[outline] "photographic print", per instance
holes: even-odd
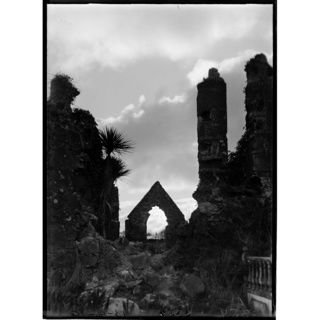
[[[155,4],[120,4],[95,1],[48,1],[44,6],[44,186],[44,318],[140,318],[153,316],[226,317],[275,317],[276,220],[276,1]]]

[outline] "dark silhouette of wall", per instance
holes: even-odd
[[[159,182],[156,182],[148,192],[128,216],[128,218],[125,223],[126,239],[133,241],[143,241],[147,240],[147,221],[150,215],[149,212],[154,206],[157,206],[164,211],[168,224],[165,230],[165,239],[167,247],[171,247],[175,242],[177,238],[177,231],[180,225],[184,225],[185,221],[184,216],[180,210],[168,194],[163,188]]]
[[[247,113],[246,118],[246,129],[249,133],[249,145],[251,165],[251,175],[259,177],[262,180],[263,184],[269,184],[272,174],[272,131],[273,109],[273,68],[268,64],[266,56],[262,54],[259,54],[247,62],[245,69],[247,76],[247,85],[245,89],[246,96],[245,103]]]
[[[219,202],[218,187],[221,176],[224,170],[227,159],[227,116],[226,93],[226,82],[221,78],[217,69],[213,68],[209,70],[208,77],[198,84],[197,109],[198,150],[199,172],[199,184],[197,190],[193,195],[198,204],[200,212],[211,211],[217,211],[217,200]]]

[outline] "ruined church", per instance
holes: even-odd
[[[186,233],[196,238],[205,238],[205,234],[210,233],[216,234],[215,238],[220,244],[233,237],[233,230],[225,213],[229,208],[230,204],[239,202],[243,198],[247,197],[248,201],[257,200],[263,207],[268,217],[272,216],[272,185],[273,167],[272,159],[273,141],[272,137],[273,127],[273,71],[264,54],[259,54],[247,62],[245,69],[247,77],[247,83],[245,90],[246,125],[244,135],[239,141],[237,150],[232,156],[228,155],[227,128],[227,86],[217,69],[211,68],[208,73],[208,77],[198,84],[197,107],[197,123],[198,145],[199,180],[197,189],[193,195],[198,204],[198,208],[193,212],[188,224],[180,210],[158,182],[154,184],[150,190],[129,215],[126,221],[126,237],[133,241],[142,241],[146,239],[146,224],[149,216],[148,211],[154,206],[158,206],[163,209],[167,217],[168,225],[165,232],[167,246],[171,247],[177,240],[178,227],[184,227],[188,229]],[[271,253],[271,244],[267,243],[262,253]],[[243,209],[247,204],[239,204],[239,208]],[[256,210],[262,212],[261,208]],[[241,245],[250,245],[245,243]]]

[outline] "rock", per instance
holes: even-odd
[[[98,289],[104,292],[106,298],[111,297],[112,297],[120,285],[118,280],[116,279],[108,280],[106,281],[100,280],[95,276],[94,275],[91,281],[86,283],[85,291],[81,295],[85,295]]]
[[[148,269],[143,272],[142,277],[145,283],[152,287],[153,288],[157,287],[160,284],[161,278],[158,274],[151,269]]]
[[[215,204],[208,202],[201,202],[198,204],[198,208],[201,213],[206,213],[208,212],[213,214],[217,212],[217,206]]]
[[[137,285],[133,290],[133,295],[140,295],[142,291],[142,289],[141,285]]]
[[[136,255],[129,256],[128,258],[130,262],[131,262],[134,269],[144,269],[150,262],[150,256],[148,253],[144,252],[141,253]]]
[[[180,284],[180,288],[183,292],[184,293],[190,297],[193,298],[205,292],[205,286],[204,284],[200,278],[192,274],[188,274],[184,276],[181,283]]]
[[[147,294],[146,294],[144,298],[141,300],[141,304],[146,308],[150,308],[152,306],[156,303],[156,295],[154,294],[149,293]]]
[[[132,301],[126,298],[110,298],[106,313],[107,316],[127,316],[129,315],[136,316],[140,314],[140,310],[138,305]]]
[[[129,244],[129,240],[125,237],[121,238],[120,239],[120,243],[124,246],[128,246]]]
[[[91,281],[87,282],[85,288],[86,290],[90,290],[98,286],[99,286],[100,283],[97,277],[95,276],[93,276]]]
[[[105,293],[106,297],[112,297],[118,288],[119,286],[119,281],[117,280],[113,280],[109,282],[103,286],[105,290]]]
[[[99,255],[99,243],[97,239],[91,236],[90,236],[83,238],[78,245],[79,252],[80,258],[81,263],[86,267],[90,267],[94,266],[98,263]]]
[[[133,280],[135,281],[130,281],[125,283],[125,286],[129,289],[133,288],[142,283],[142,280]]]
[[[158,271],[159,270],[163,268],[164,264],[164,255],[162,254],[156,254],[152,256],[150,260],[150,264],[153,269]]]
[[[135,280],[136,277],[135,277],[134,273],[130,270],[121,270],[117,272],[117,274],[122,280],[126,281],[130,281]]]

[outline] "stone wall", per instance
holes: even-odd
[[[271,184],[272,172],[272,150],[273,142],[272,138],[273,124],[273,72],[272,68],[268,63],[265,55],[261,54],[258,54],[247,63],[245,69],[247,76],[247,85],[245,89],[246,98],[245,99],[245,104],[247,113],[246,118],[246,129],[249,133],[249,146],[251,162],[251,175],[259,177],[263,182],[265,184]]]
[[[171,198],[163,188],[159,182],[156,182],[148,192],[128,216],[128,218],[125,223],[125,231],[127,239],[133,241],[143,241],[147,240],[147,221],[150,215],[149,212],[154,206],[157,206],[164,211],[168,224],[165,230],[165,239],[167,247],[171,247],[176,242],[178,229],[182,225],[184,225],[185,221],[183,214]]]
[[[208,251],[211,247],[216,249],[211,254],[216,255],[229,249],[239,256],[243,247],[247,246],[251,254],[269,255],[271,247],[272,192],[271,183],[273,165],[272,160],[272,131],[273,109],[272,70],[263,54],[258,54],[246,64],[247,84],[245,89],[246,121],[246,130],[239,142],[236,151],[227,157],[227,138],[226,85],[216,69],[210,69],[208,77],[198,84],[197,110],[198,120],[198,149],[199,171],[199,184],[194,196],[198,203],[198,208],[193,212],[189,221],[189,239],[186,249],[191,250],[193,255]],[[243,169],[239,175],[239,168]]]
[[[109,226],[109,230],[107,230],[107,239],[111,240],[115,240],[119,238],[120,229],[119,212],[119,193],[118,189],[115,185],[112,190],[111,199],[112,199],[111,204],[111,220]]]
[[[88,111],[71,108],[71,103],[80,92],[73,86],[69,77],[60,75],[55,77],[52,81],[50,97],[47,106],[47,170],[45,179],[47,184],[46,201],[46,223],[47,259],[48,277],[52,280],[52,274],[59,274],[61,278],[61,285],[65,284],[72,274],[75,264],[76,241],[82,238],[86,229],[96,223],[99,204],[99,197],[101,188],[102,154],[99,135],[94,118]]]
[[[205,214],[209,212],[211,215],[218,214],[222,199],[220,195],[219,185],[223,175],[227,158],[227,117],[226,94],[226,83],[220,76],[217,70],[213,68],[209,70],[208,77],[198,84],[197,109],[198,152],[199,170],[199,183],[196,192],[192,195],[198,203],[198,208],[200,212]]]

